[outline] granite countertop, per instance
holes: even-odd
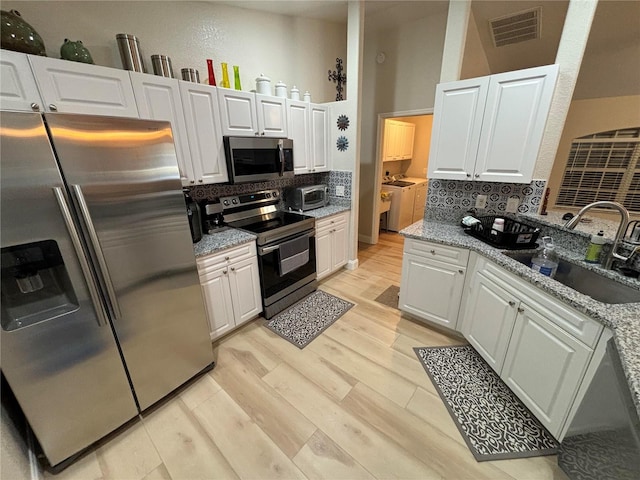
[[[194,252],[196,257],[200,257],[208,255],[236,246],[254,241],[258,238],[255,234],[239,229],[228,227],[223,227],[211,234],[204,234],[201,240],[194,245]],[[331,203],[325,207],[303,212],[291,211],[294,213],[298,213],[314,217],[318,219],[346,211],[350,211],[350,204],[344,201],[339,203]]]
[[[546,292],[566,303],[609,328],[613,331],[616,344],[636,407],[640,414],[640,303],[614,304],[607,304],[597,301],[537,272],[502,253],[501,249],[491,246],[465,233],[461,226],[431,221],[419,221],[402,230],[400,234],[406,237],[473,250]],[[610,277],[640,290],[640,281],[628,278],[613,272],[605,270],[582,261],[582,256],[558,247],[559,256]]]

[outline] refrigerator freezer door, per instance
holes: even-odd
[[[170,125],[166,122],[57,114],[45,114],[46,119],[58,158],[83,226],[84,235],[88,239],[115,330],[140,407],[144,410],[213,362],[213,355],[182,190]]]
[[[67,228],[61,210],[67,203],[62,180],[40,114],[3,112],[0,118],[0,138],[2,153],[0,164],[1,190],[2,255],[1,362],[2,370],[51,464],[59,463],[136,416],[138,412],[111,328],[106,323],[105,306],[91,302],[91,288],[96,286],[87,259],[76,255],[76,247],[82,255],[82,244],[74,244],[74,227],[72,221]]]

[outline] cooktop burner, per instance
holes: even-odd
[[[269,213],[251,217],[229,223],[230,226],[243,229],[258,234],[278,228],[294,225],[308,219],[314,219],[312,217],[305,215],[283,211],[276,211]]]

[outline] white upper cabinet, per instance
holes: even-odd
[[[531,181],[555,86],[558,70],[557,64],[455,82],[444,83],[437,86],[429,166],[429,178],[527,183]]]
[[[283,138],[287,138],[287,129],[285,99],[281,98],[228,89],[218,88],[223,136],[259,136]]]
[[[415,125],[411,123],[394,120],[386,120],[384,127],[383,161],[393,161],[411,159],[413,155],[414,140],[415,132]]]
[[[318,172],[329,171],[329,110],[327,106],[311,104],[310,109],[311,149],[310,147],[311,163],[311,172],[317,173]]]
[[[171,124],[181,178],[183,185],[189,185],[194,177],[189,148],[187,131],[178,80],[159,76],[129,71],[140,117],[145,119],[169,121]]]
[[[185,81],[179,81],[180,89],[184,112],[194,177],[189,180],[189,184],[220,183],[228,181],[228,176],[225,158],[218,102],[217,88]]]
[[[26,54],[22,53],[5,50],[1,50],[0,55],[0,108],[4,110],[27,111],[33,111],[37,112],[43,110],[43,103]]]
[[[125,117],[138,117],[138,112],[131,82],[128,71],[105,67],[38,56],[29,55],[28,57],[41,95],[44,102],[44,110],[51,112],[73,113]]]
[[[288,138],[293,139],[294,169],[295,174],[315,173],[329,170],[329,109],[325,106],[302,101],[286,99]]]

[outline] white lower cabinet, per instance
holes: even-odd
[[[446,327],[453,330],[457,329],[457,322],[463,290],[468,256],[468,251],[447,246],[407,238],[405,241],[399,303],[399,309],[414,316]]]
[[[349,212],[344,212],[321,219],[316,222],[316,267],[318,280],[323,278],[338,270],[347,263],[347,240]]]
[[[255,243],[250,243],[211,255],[199,258],[197,262],[203,296],[210,325],[211,339],[217,338],[257,316],[262,312],[262,305],[257,258]]]
[[[461,330],[465,337],[500,376],[510,388],[552,434],[560,440],[562,431],[603,327],[598,323],[478,255],[466,292],[466,307],[462,322]]]

